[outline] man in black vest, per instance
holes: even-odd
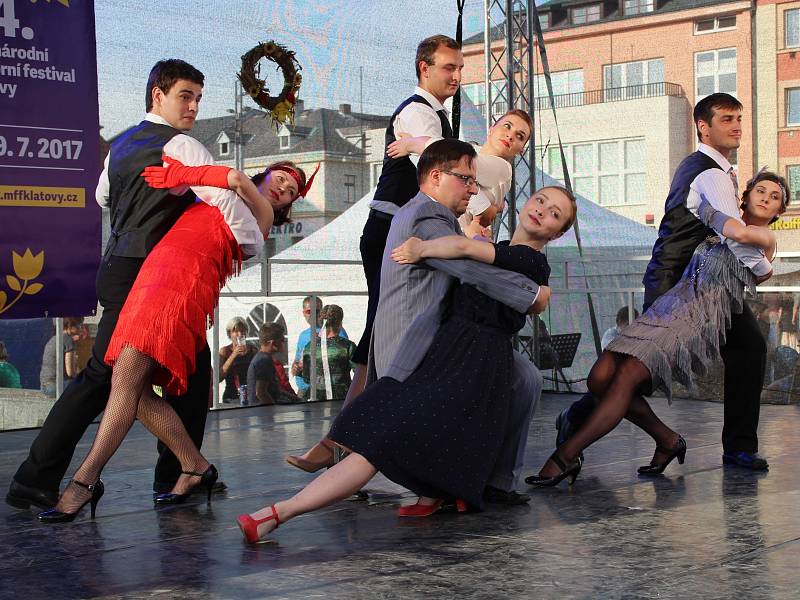
[[[214,163],[202,144],[182,133],[193,128],[205,78],[202,73],[182,60],[162,60],[154,66],[148,79],[145,120],[123,133],[112,144],[96,191],[97,202],[110,208],[111,235],[98,271],[96,283],[98,299],[103,309],[90,359],[86,367],[64,391],[51,410],[23,463],[12,480],[6,501],[16,508],[28,508],[31,504],[47,509],[57,502],[59,486],[78,443],[86,430],[107,404],[111,386],[111,368],[103,362],[106,350],[125,300],[146,256],[196,197],[188,187],[170,190],[150,188],[140,175],[146,166],[162,164],[162,154],[168,154],[190,165]],[[209,349],[207,345],[196,356],[197,371],[190,376],[186,395],[168,399],[199,449],[204,432],[211,381]],[[175,456],[159,442],[159,457],[155,471],[154,492],[169,491],[180,476],[180,466]]]
[[[346,405],[363,391],[367,380],[367,367],[373,326],[379,298],[380,270],[392,216],[403,206],[416,196],[419,190],[416,167],[418,156],[390,158],[385,150],[397,139],[397,134],[430,137],[429,144],[443,138],[453,138],[453,131],[443,102],[454,95],[459,87],[464,61],[460,44],[448,36],[434,35],[421,41],[417,47],[415,65],[418,82],[413,94],[399,105],[391,117],[386,131],[383,166],[360,241],[360,250],[369,296],[365,328],[352,359],[357,364],[345,401]],[[328,446],[321,441],[300,457],[288,456],[290,464],[301,462],[314,464],[311,468],[333,464],[333,457]],[[299,371],[293,368],[293,375],[300,375]]]
[[[385,149],[402,133],[415,137],[420,136],[430,137],[430,143],[443,138],[454,138],[444,101],[455,94],[460,84],[464,60],[460,44],[446,35],[435,35],[421,41],[417,48],[415,63],[418,84],[413,94],[399,105],[391,117],[385,136]],[[379,296],[380,268],[392,216],[418,193],[416,166],[417,156],[390,158],[385,152],[382,170],[373,199],[370,203],[371,209],[360,240],[360,250],[369,293],[369,300],[366,326],[353,359],[358,365],[347,399],[354,399],[364,388],[371,333]]]
[[[742,104],[730,94],[715,93],[699,101],[693,110],[699,145],[698,150],[682,160],[673,177],[658,235],[643,281],[645,292],[643,309],[647,310],[654,301],[678,282],[695,249],[707,236],[719,234],[706,226],[698,219],[697,211],[703,197],[713,208],[732,217],[740,218],[736,177],[728,158],[740,145]],[[724,387],[723,463],[755,470],[768,470],[768,462],[758,455],[757,429],[766,358],[766,344],[751,310],[745,305],[742,313],[732,315],[731,327],[726,334],[726,342],[721,352],[725,368]],[[582,425],[594,408],[595,400],[591,393],[560,413],[556,421],[558,446]],[[735,253],[755,274],[760,284],[772,275],[770,262],[756,255],[740,256],[735,248]],[[630,411],[626,417],[635,423],[636,415]]]

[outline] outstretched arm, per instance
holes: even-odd
[[[194,166],[186,166],[176,159],[166,155],[162,157],[167,166],[150,166],[145,168],[142,175],[151,187],[160,188],[174,188],[182,185],[228,189],[236,192],[253,214],[263,235],[267,236],[274,220],[273,210],[267,199],[263,197],[249,178],[242,172],[223,166],[210,165]]]
[[[446,273],[464,283],[472,286],[494,299],[521,313],[527,312],[537,299],[537,295],[540,289],[538,285],[523,275],[494,266],[467,259],[445,259],[431,258],[424,261],[426,266]],[[433,203],[421,208],[412,230],[412,235],[424,240],[428,240],[454,235],[457,225],[452,217],[445,214],[442,207]]]
[[[387,147],[387,155],[391,158],[400,158],[412,154],[421,155],[424,151],[431,136],[425,136],[409,137],[408,134],[398,133],[397,137],[398,139]]]
[[[495,246],[490,243],[470,239],[457,235],[451,235],[434,239],[424,240],[414,237],[410,238],[400,246],[392,250],[391,257],[394,261],[403,264],[412,264],[427,258],[437,258],[446,259],[467,258],[491,265],[495,259]]]
[[[739,243],[758,247],[764,251],[769,259],[773,258],[776,248],[776,239],[773,233],[765,227],[750,225],[746,225],[738,219],[730,216],[714,208],[704,197],[698,208],[698,216],[706,225],[722,235]]]

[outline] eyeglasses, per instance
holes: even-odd
[[[476,179],[472,177],[447,170],[442,170],[442,172],[448,174],[457,178],[461,180],[462,184],[466,187],[471,187],[477,185]]]

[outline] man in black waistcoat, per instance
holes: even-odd
[[[418,193],[416,166],[417,156],[390,158],[386,152],[386,148],[397,139],[397,134],[430,137],[430,144],[438,139],[454,137],[444,102],[455,94],[460,84],[464,60],[460,44],[448,36],[434,35],[421,41],[417,48],[415,65],[418,82],[413,94],[399,105],[391,117],[385,135],[385,150],[382,171],[370,207],[370,212],[360,240],[360,249],[369,295],[367,318],[364,332],[352,360],[358,365],[346,400],[352,400],[364,389],[372,328],[379,298],[380,268],[392,216]]]
[[[464,61],[460,44],[448,36],[434,35],[421,41],[417,47],[415,65],[418,82],[413,95],[402,102],[392,114],[386,131],[383,166],[374,196],[369,205],[371,209],[360,240],[360,252],[368,289],[368,306],[364,331],[352,359],[356,366],[351,384],[346,395],[345,404],[349,403],[363,391],[367,380],[367,367],[373,326],[379,298],[380,269],[392,217],[403,206],[416,196],[419,190],[416,167],[418,156],[391,158],[386,151],[400,133],[415,137],[422,136],[430,138],[429,143],[444,138],[453,138],[453,131],[443,102],[454,95],[459,87]],[[303,455],[287,457],[291,465],[297,466],[297,462],[332,465],[334,459],[331,451],[326,443],[320,442]],[[300,375],[298,368],[293,367],[292,374]]]
[[[693,110],[699,143],[699,149],[681,162],[673,177],[658,235],[643,281],[645,292],[643,310],[647,310],[654,301],[679,281],[696,248],[707,236],[719,233],[708,228],[698,219],[697,210],[703,197],[712,207],[730,216],[740,218],[736,175],[728,160],[731,153],[739,147],[741,136],[741,103],[729,94],[715,93],[699,101]],[[767,351],[765,341],[750,309],[745,303],[743,313],[732,315],[731,327],[726,333],[726,342],[721,352],[725,368],[724,387],[723,463],[761,471],[769,470],[767,461],[758,455],[757,430]],[[557,447],[579,429],[595,407],[595,398],[588,393],[578,401],[560,413],[556,421]],[[749,257],[745,261],[761,283],[771,276],[770,262]]]
[[[78,443],[88,427],[104,409],[110,393],[112,370],[103,360],[122,307],[146,256],[196,197],[188,187],[170,190],[150,188],[140,175],[146,166],[162,164],[162,154],[169,154],[185,164],[209,164],[198,161],[199,154],[207,152],[198,141],[182,133],[193,128],[205,78],[201,72],[184,61],[173,59],[158,62],[152,69],[147,83],[145,120],[123,133],[112,144],[96,191],[97,202],[110,208],[111,235],[96,278],[97,296],[103,309],[90,359],[86,367],[64,391],[54,405],[10,485],[5,501],[16,508],[27,508],[32,504],[41,508],[53,507],[57,502],[59,486]],[[207,345],[196,356],[197,370],[189,377],[186,395],[168,398],[198,448],[202,444],[211,385],[210,352]],[[155,471],[154,492],[170,491],[180,474],[179,460],[159,442],[159,456]]]

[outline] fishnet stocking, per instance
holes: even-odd
[[[124,347],[113,368],[111,392],[108,403],[90,451],[74,475],[74,479],[83,483],[90,484],[98,480],[103,468],[117,450],[130,429],[138,413],[144,425],[170,448],[179,460],[183,470],[202,472],[208,465],[197,450],[171,407],[153,395],[151,385],[152,375],[157,364],[153,359],[131,347]],[[77,511],[90,495],[88,491],[76,485],[68,485],[55,508],[62,512],[72,513]],[[177,493],[181,492],[180,487],[190,488],[198,479],[183,475],[176,485]]]

